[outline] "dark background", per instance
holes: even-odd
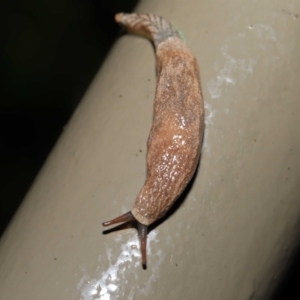
[[[114,14],[121,11],[132,11],[138,0],[53,0],[38,1],[34,0],[22,1],[4,0],[0,7],[0,124],[0,237],[20,204],[42,165],[86,90],[102,63],[105,57],[120,31],[119,26],[114,23]],[[277,287],[272,300],[291,299],[300,299],[300,252],[298,251],[295,255],[285,277]]]
[[[20,204],[42,165],[86,90],[102,63],[105,57],[120,31],[120,27],[114,22],[114,14],[120,11],[132,11],[137,0],[85,0],[55,0],[37,1],[33,0],[21,1],[6,0],[0,7],[0,138],[0,236],[6,227],[13,214]]]

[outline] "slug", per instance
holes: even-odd
[[[156,53],[157,84],[155,97],[153,122],[147,142],[147,178],[135,201],[132,210],[114,219],[103,223],[104,226],[130,221],[137,221],[141,247],[142,265],[146,267],[146,255],[147,233],[148,226],[165,215],[184,190],[193,176],[198,165],[204,128],[204,106],[201,89],[198,64],[196,59],[180,37],[179,32],[168,22],[158,15],[133,13],[134,14],[118,13],[115,17],[116,22],[123,26],[130,32],[144,36],[153,41]]]

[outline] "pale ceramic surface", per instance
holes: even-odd
[[[206,131],[200,168],[192,189],[179,209],[149,234],[148,270],[141,269],[137,235],[134,229],[114,231],[103,236],[101,223],[130,209],[145,177],[146,142],[151,124],[155,82],[154,54],[149,42],[141,38],[127,35],[119,40],[82,101],[2,240],[0,246],[0,299],[41,299],[201,299],[262,299],[274,288],[278,277],[292,250],[297,237],[300,193],[298,186],[300,175],[300,162],[298,158],[300,150],[299,125],[300,121],[300,61],[299,56],[300,2],[296,0],[276,1],[210,1],[152,0],[142,2],[137,11],[159,13],[182,30],[190,47],[199,61],[206,109]]]

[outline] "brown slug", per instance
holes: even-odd
[[[118,223],[136,220],[138,225],[138,231],[141,245],[142,265],[146,265],[147,228],[151,224],[164,216],[184,190],[194,174],[199,160],[204,127],[204,105],[202,97],[198,64],[196,59],[180,37],[176,29],[164,19],[156,15],[135,13],[131,14],[119,13],[115,16],[117,22],[133,33],[145,36],[154,42],[156,53],[157,85],[154,103],[154,110],[153,123],[147,143],[147,178],[135,201],[132,210],[110,221],[104,222],[103,227]]]

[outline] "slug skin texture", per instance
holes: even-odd
[[[197,60],[181,39],[179,34],[173,26],[161,17],[150,14],[128,14],[120,13],[115,16],[117,22],[133,33],[145,36],[153,41],[156,49],[157,84],[154,105],[154,112],[153,123],[147,143],[147,177],[144,185],[138,195],[131,211],[115,219],[103,223],[104,226],[134,220],[138,221],[138,229],[141,242],[142,262],[146,266],[146,249],[147,227],[154,222],[163,217],[182,193],[193,176],[198,164],[204,128],[204,106],[201,89],[199,71]]]

